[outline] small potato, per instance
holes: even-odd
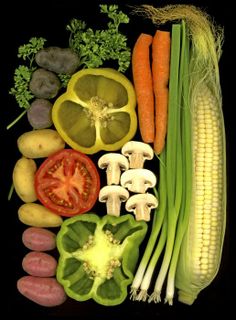
[[[29,274],[30,275],[40,277],[51,277],[55,275],[57,266],[57,262],[55,258],[48,254],[43,252],[38,252],[32,251],[25,255],[23,259],[22,264],[23,270]]]
[[[33,203],[26,203],[22,205],[21,205],[18,211],[18,216],[20,221],[25,224],[30,226],[46,228],[49,227],[57,227],[61,225],[63,221],[63,219],[58,215],[52,212],[42,205],[41,204]]]
[[[52,114],[51,116],[52,110],[52,104],[49,100],[45,99],[35,99],[27,110],[27,117],[30,124],[34,129],[43,129],[51,127],[53,123],[52,120]]]
[[[37,227],[29,227],[23,232],[22,237],[22,241],[25,246],[29,249],[35,251],[46,251],[53,250],[56,246],[56,235],[52,232],[46,229]]]
[[[57,281],[55,278],[45,278],[30,276],[24,276],[17,281],[17,288],[21,294],[30,300],[42,306],[49,307],[57,306],[63,304],[67,297],[63,288]]]
[[[28,159],[24,157],[23,157],[17,161],[14,167],[13,172],[13,183],[15,190],[17,194],[21,199],[23,201],[27,203],[29,202],[33,202],[37,200],[37,197],[35,192],[34,181],[35,171],[36,173],[37,167],[35,161],[32,159]]]
[[[56,74],[42,68],[38,69],[32,73],[32,76],[29,85],[30,91],[38,98],[51,99],[55,97],[58,93],[60,89],[61,85],[60,81]]]
[[[38,51],[35,56],[36,63],[41,67],[56,73],[60,73],[73,74],[77,69],[79,65],[80,61],[79,57],[78,56],[72,49],[68,48],[52,47],[47,47],[49,48],[44,48]]]
[[[65,148],[65,143],[56,130],[50,129],[37,129],[39,130],[34,130],[24,133],[18,138],[17,143],[19,151],[27,158],[42,158],[47,157],[57,151],[61,150]]]

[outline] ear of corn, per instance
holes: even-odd
[[[191,305],[200,291],[210,284],[215,277],[219,269],[221,258],[225,230],[226,214],[226,190],[225,137],[223,115],[219,104],[206,84],[199,89],[192,112],[192,126],[193,160],[194,165],[193,180],[193,196],[188,228],[183,241],[178,264],[176,276],[176,287],[179,288],[178,297],[180,301]]]

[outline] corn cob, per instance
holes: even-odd
[[[201,290],[210,284],[215,277],[219,269],[221,259],[226,220],[226,182],[225,137],[224,124],[221,106],[206,84],[204,85],[198,91],[192,112],[192,123],[193,161],[194,169],[193,178],[193,189],[192,206],[189,221],[188,228],[182,243],[176,276],[176,287],[179,289],[178,294],[178,300],[187,304],[192,304]]]

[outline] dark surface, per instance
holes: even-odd
[[[233,77],[235,64],[233,58],[234,35],[232,7],[225,2],[205,1],[184,1],[206,9],[208,13],[214,17],[217,23],[225,27],[225,40],[220,67],[223,95],[223,108],[225,120],[227,143],[227,169],[228,197],[227,226],[222,261],[218,275],[209,287],[202,291],[195,303],[191,307],[178,303],[176,298],[172,307],[161,303],[156,305],[140,302],[133,302],[128,299],[121,305],[113,307],[104,307],[92,301],[79,303],[69,299],[62,306],[53,308],[46,308],[39,306],[20,295],[16,288],[16,281],[25,274],[22,269],[21,264],[23,257],[28,251],[22,244],[21,236],[25,226],[17,220],[17,209],[21,203],[15,194],[8,203],[7,196],[11,183],[11,176],[13,167],[20,154],[16,147],[16,140],[19,135],[30,129],[26,117],[8,131],[5,128],[21,111],[16,104],[14,98],[8,95],[8,90],[12,85],[13,73],[19,62],[16,58],[17,54],[17,48],[28,41],[30,37],[46,37],[48,45],[67,46],[68,34],[65,30],[65,26],[71,18],[78,18],[85,21],[93,27],[104,25],[98,7],[99,1],[69,1],[43,0],[28,2],[22,1],[18,5],[7,3],[1,13],[0,28],[1,43],[0,76],[0,96],[1,100],[0,113],[1,146],[0,175],[2,205],[1,210],[2,239],[1,276],[3,286],[2,291],[4,298],[1,310],[9,318],[15,314],[19,317],[35,319],[113,319],[191,319],[200,318],[209,319],[218,315],[226,318],[233,306],[235,295],[233,291],[233,264],[230,254],[231,243],[235,237],[235,222],[232,195],[233,166],[235,127],[234,120],[235,91]],[[124,26],[123,31],[128,36],[130,48],[141,31],[153,33],[154,29],[150,22],[139,17],[130,15],[131,20],[128,26]],[[168,3],[182,3],[182,1],[114,1],[101,2],[104,3],[117,3],[128,15],[131,9],[126,5],[145,3],[156,5],[164,5]]]

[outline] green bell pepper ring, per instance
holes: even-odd
[[[108,215],[101,217],[92,213],[75,216],[64,221],[57,236],[57,245],[60,255],[57,270],[57,280],[64,288],[68,296],[78,301],[84,301],[89,299],[93,299],[98,303],[107,306],[117,305],[123,302],[127,296],[127,286],[132,282],[134,270],[139,256],[139,246],[143,240],[147,231],[147,224],[143,221],[136,221],[132,215],[128,214],[118,217]]]

